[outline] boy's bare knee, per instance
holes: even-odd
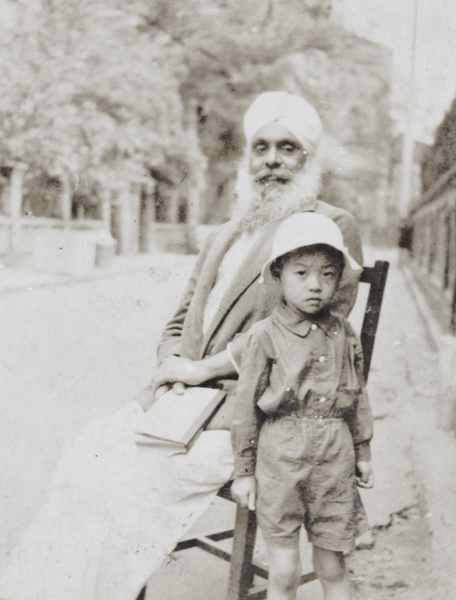
[[[287,565],[282,564],[278,565],[271,565],[269,578],[272,579],[283,588],[288,587],[292,588],[296,584],[296,580],[299,578],[299,573],[296,565],[290,564]]]
[[[276,589],[280,590],[284,595],[294,591],[298,587],[301,571],[299,553],[299,549],[273,549],[269,548],[269,584]]]
[[[299,581],[296,572],[285,572],[275,572],[269,573],[269,585],[279,590],[282,594],[287,595],[293,592],[297,589]]]
[[[343,553],[324,549],[323,548],[313,547],[313,560],[315,571],[320,581],[325,581],[329,583],[334,583],[342,580],[346,577],[345,564]]]

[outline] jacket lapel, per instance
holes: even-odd
[[[200,305],[204,307],[206,303],[206,299],[214,284],[219,268],[224,256],[236,237],[237,231],[236,225],[230,222],[224,227],[220,231],[213,243],[208,253],[202,273],[204,277],[198,281],[198,288],[199,296],[198,300],[203,300],[204,304]]]
[[[221,229],[209,248],[207,255],[196,286],[192,302],[193,310],[188,313],[187,318],[188,320],[187,325],[191,331],[191,344],[192,348],[198,349],[198,355],[203,341],[203,327],[204,309],[206,305],[209,294],[214,284],[220,264],[227,250],[232,244],[237,232],[237,228],[230,223]]]
[[[219,308],[211,322],[204,336],[201,348],[201,357],[203,356],[209,342],[220,323],[232,306],[243,292],[259,277],[262,268],[269,258],[272,250],[272,246],[275,232],[280,224],[280,222],[275,222],[267,226],[266,230],[260,235],[244,259],[235,276],[224,295]],[[217,270],[221,260],[220,256],[217,265]]]

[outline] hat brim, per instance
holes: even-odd
[[[363,269],[350,255],[346,247],[342,249],[336,247],[329,244],[324,244],[341,252],[344,258],[344,268],[340,280],[355,279],[359,277]],[[278,279],[273,276],[271,270],[271,265],[282,256],[283,256],[299,248],[295,247],[271,259],[263,266],[259,281],[260,283],[269,284],[275,284],[279,283]],[[308,246],[299,246],[303,248]]]

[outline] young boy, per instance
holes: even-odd
[[[242,505],[256,511],[259,525],[268,548],[269,562],[268,600],[295,600],[300,577],[299,532],[303,524],[312,545],[314,567],[322,585],[325,600],[348,600],[352,597],[342,555],[354,547],[356,537],[367,531],[368,525],[357,487],[373,487],[369,442],[372,436],[372,415],[364,386],[360,343],[348,322],[330,313],[341,278],[354,277],[361,268],[350,256],[344,245],[341,231],[330,218],[309,212],[294,215],[283,222],[277,231],[272,254],[262,271],[263,283],[281,285],[282,300],[271,316],[253,326],[249,333],[242,358],[232,437],[235,454],[235,480],[232,486],[232,496]]]

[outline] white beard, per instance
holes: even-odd
[[[285,183],[271,182],[261,183],[255,180],[249,172],[248,161],[245,157],[239,166],[236,184],[236,204],[232,218],[238,225],[238,232],[253,232],[260,229],[270,222],[281,220],[295,213],[306,209],[318,196],[321,186],[321,171],[320,164],[315,159],[307,162],[304,170],[294,175],[292,179]]]

